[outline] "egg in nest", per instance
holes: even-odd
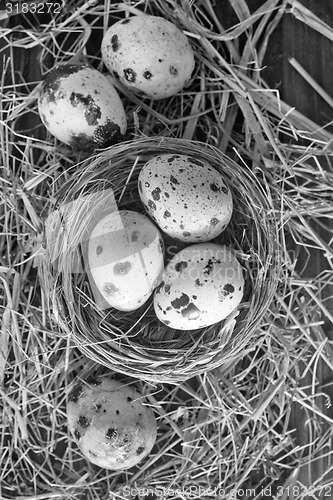
[[[154,298],[154,308],[157,318],[163,323],[171,328],[182,330],[192,330],[212,325],[223,320],[237,308],[241,302],[243,296],[245,283],[241,264],[232,251],[225,246],[209,242],[192,245],[186,247],[175,255],[167,264],[162,282],[155,291]]]
[[[222,175],[206,161],[186,155],[174,154],[164,154],[153,157],[141,169],[138,180],[138,187],[140,198],[150,216],[166,234],[178,240],[189,243],[202,242],[212,240],[224,231],[231,219],[233,208],[233,201],[231,191]]]
[[[109,71],[115,75],[125,86],[134,92],[142,93],[146,96],[155,99],[166,98],[176,94],[184,88],[190,80],[195,64],[193,49],[186,35],[173,23],[159,16],[137,15],[117,22],[108,29],[103,38],[101,48],[103,62]]]
[[[77,150],[92,150],[96,148],[103,148],[119,142],[123,137],[127,128],[127,119],[122,102],[115,88],[105,75],[94,69],[82,64],[61,64],[52,69],[43,82],[41,88],[38,99],[38,109],[42,122],[51,134],[59,140]]]
[[[136,465],[149,454],[156,440],[157,430],[156,420],[151,407],[143,404],[142,397],[138,390],[131,386],[123,384],[111,378],[103,377],[99,378],[91,378],[84,382],[77,382],[68,397],[67,408],[68,428],[82,452],[91,462],[105,469],[118,470],[125,470]]]
[[[164,242],[158,229],[149,217],[137,212],[128,210],[122,210],[113,212],[105,216],[96,224],[91,233],[88,244],[88,263],[91,275],[101,295],[109,305],[121,311],[134,311],[143,305],[151,295],[155,287],[160,283],[164,267]]]

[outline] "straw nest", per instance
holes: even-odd
[[[40,273],[53,310],[63,331],[70,336],[84,354],[99,363],[123,373],[151,381],[178,382],[230,361],[247,347],[254,331],[268,308],[277,286],[280,272],[279,251],[279,227],[272,204],[268,184],[244,165],[239,165],[214,147],[194,141],[186,141],[168,138],[142,138],[112,147],[73,167],[72,174],[56,195],[57,202],[46,223],[46,247]],[[84,263],[85,248],[92,226],[101,215],[110,211],[110,189],[113,193],[119,210],[133,210],[144,213],[144,208],[140,201],[137,185],[140,169],[151,156],[164,153],[186,154],[199,159],[204,159],[219,171],[232,190],[234,205],[232,220],[225,231],[213,240],[233,249],[243,267],[246,285],[242,302],[238,309],[223,321],[212,326],[190,331],[179,331],[162,324],[155,316],[151,300],[132,313],[118,311],[113,308],[103,310],[95,304],[93,285],[89,279],[89,269]],[[166,237],[166,262],[177,251],[186,246]]]

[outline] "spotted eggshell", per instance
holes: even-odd
[[[136,465],[149,454],[155,443],[157,432],[157,427],[154,413],[150,407],[143,404],[141,394],[134,388],[109,378],[93,378],[83,383],[79,382],[74,387],[68,397],[67,408],[67,414],[68,428],[82,452],[91,462],[106,469],[117,470],[127,469]]]
[[[186,36],[179,28],[169,21],[161,17],[145,15],[137,15],[117,22],[108,29],[103,38],[101,48],[102,58],[108,70],[121,80],[123,84],[134,92],[140,92],[153,99],[165,98],[176,94],[189,82],[195,65],[193,50]]]
[[[46,128],[59,140],[75,149],[88,150],[105,147],[120,141],[125,133],[127,126],[126,116],[122,102],[115,88],[105,75],[94,69],[81,64],[74,65],[64,64],[54,67],[43,82],[38,100],[38,108],[41,119]]]
[[[220,234],[227,226],[232,216],[233,204],[231,192],[220,173],[205,161],[196,159],[186,155],[172,154],[165,154],[155,157],[148,161],[140,171],[138,183],[140,198],[150,216],[154,219],[161,229],[171,237],[186,242],[203,242],[211,240]]]
[[[199,243],[185,248],[175,255],[167,265],[163,281],[155,291],[154,298],[154,309],[159,320],[170,327],[181,330],[191,330],[212,325],[226,318],[230,313],[236,309],[242,300],[244,288],[244,279],[241,265],[231,250],[221,245],[213,243]]]
[[[111,213],[99,221],[92,231],[88,244],[88,261],[91,274],[99,291],[105,300],[113,307],[122,311],[132,311],[140,307],[148,300],[154,289],[160,283],[164,265],[164,243],[159,231],[154,223],[146,216],[137,212],[124,210]]]

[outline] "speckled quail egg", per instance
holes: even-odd
[[[134,92],[140,92],[153,99],[162,99],[176,94],[186,86],[190,79],[195,65],[193,50],[186,35],[173,23],[161,17],[146,15],[137,15],[117,22],[108,29],[103,38],[101,48],[102,58],[107,69],[117,77],[127,87]]]
[[[68,396],[67,409],[68,428],[82,452],[91,462],[105,469],[122,470],[130,468],[136,465],[149,454],[155,443],[157,432],[156,420],[151,407],[143,404],[142,395],[133,386],[125,385],[111,378],[91,378],[84,382],[78,382]]]
[[[181,330],[191,330],[209,326],[223,320],[239,306],[243,296],[245,283],[241,265],[232,250],[222,245],[211,243],[201,243],[188,246],[175,255],[167,264],[163,280],[154,293],[154,309],[157,317],[161,322],[170,327]]]
[[[53,68],[42,83],[38,99],[38,109],[42,122],[51,134],[64,143],[78,150],[92,150],[96,148],[103,148],[120,141],[126,132],[127,122],[125,111],[121,100],[115,88],[105,75],[94,69],[82,64],[62,64]]]
[[[141,169],[138,180],[138,187],[140,198],[148,213],[165,233],[174,238],[186,242],[203,242],[211,240],[223,232],[231,219],[233,208],[233,202],[230,189],[220,173],[206,162],[186,155],[174,154],[164,154],[152,158]]]
[[[151,295],[154,289],[160,282],[164,267],[164,245],[162,237],[157,227],[146,215],[133,211],[123,210],[108,214],[98,222],[91,232],[88,244],[88,262],[91,275],[100,293],[109,305],[121,311],[132,311],[142,306]]]

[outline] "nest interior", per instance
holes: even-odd
[[[45,261],[41,268],[41,276],[50,297],[59,318],[59,322],[83,352],[109,367],[144,378],[156,376],[158,380],[175,380],[194,375],[196,369],[201,372],[237,354],[251,337],[253,331],[267,310],[277,288],[281,272],[279,246],[279,222],[272,204],[268,185],[264,178],[260,181],[246,165],[239,165],[212,146],[197,142],[158,137],[131,141],[112,147],[73,168],[73,179],[63,185],[60,194],[56,196],[58,209],[53,212],[47,225]],[[233,313],[230,318],[212,326],[190,331],[180,331],[168,327],[156,319],[151,299],[137,310],[130,313],[109,308],[105,310],[96,306],[92,281],[86,263],[85,250],[91,229],[98,219],[110,210],[110,189],[113,194],[118,209],[145,212],[138,193],[138,175],[145,162],[152,157],[162,153],[187,154],[198,159],[204,159],[221,173],[232,191],[234,207],[232,219],[225,231],[213,241],[233,249],[243,268],[246,283],[243,299],[237,314]],[[164,235],[166,264],[172,255],[186,245]]]

